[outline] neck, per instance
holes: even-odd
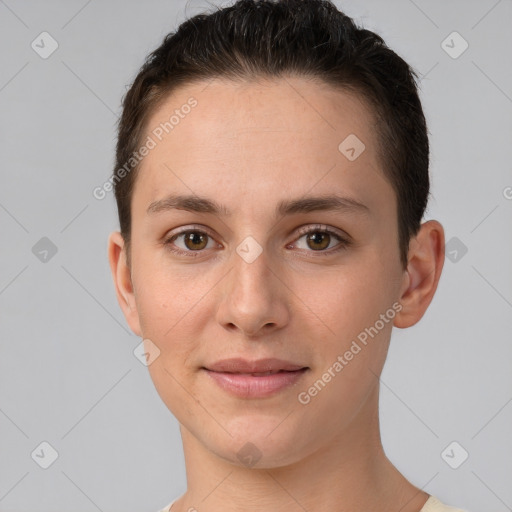
[[[187,492],[172,506],[172,512],[198,509],[211,512],[258,511],[265,510],[269,512],[300,511],[322,512],[326,511],[353,512],[370,510],[412,512],[419,512],[429,495],[414,486],[404,478],[387,458],[381,445],[378,411],[378,400],[379,388],[377,384],[368,400],[350,424],[333,439],[327,439],[321,448],[292,464],[273,468],[248,468],[237,466],[206,449],[185,427],[181,427],[187,473]]]

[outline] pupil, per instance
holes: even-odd
[[[327,239],[328,235],[329,234],[323,233],[312,233],[314,234],[310,235],[310,241],[313,241],[314,244],[320,244],[323,246],[320,248],[325,248],[325,243],[323,244],[321,243]],[[320,239],[319,239],[316,237],[320,237]]]
[[[197,245],[197,244],[201,245],[201,240],[203,237],[203,235],[199,233],[189,233],[188,238],[187,238],[190,243],[191,241],[191,245]]]

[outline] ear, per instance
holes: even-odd
[[[112,232],[109,237],[108,244],[108,256],[112,275],[118,301],[128,324],[133,332],[138,336],[142,337],[141,332],[138,312],[136,306],[132,283],[130,270],[127,265],[125,245],[124,240],[120,232]]]
[[[417,323],[425,313],[436,291],[444,263],[445,255],[445,244],[444,229],[438,221],[431,220],[422,224],[416,236],[412,239],[409,246],[408,263],[399,299],[403,309],[395,316],[394,323],[395,327],[404,328],[409,327]]]

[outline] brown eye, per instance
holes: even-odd
[[[332,229],[321,225],[316,226],[303,228],[299,230],[300,237],[294,244],[299,248],[311,252],[319,252],[329,254],[339,250],[346,249],[350,244],[349,240],[343,237]]]
[[[164,242],[164,246],[173,253],[180,255],[195,257],[200,256],[205,253],[215,245],[213,237],[204,231],[197,229],[190,229],[188,230],[184,230],[171,236],[166,240]]]
[[[205,248],[207,244],[208,239],[208,235],[204,233],[193,231],[195,232],[190,232],[182,233],[184,236],[184,242],[186,247],[191,250],[200,250]]]
[[[323,232],[312,232],[307,235],[307,239],[308,247],[314,250],[321,250],[325,249],[329,246],[331,237],[330,234]]]

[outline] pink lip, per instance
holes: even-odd
[[[297,382],[308,369],[304,368],[300,370],[290,371],[280,371],[279,373],[263,376],[254,376],[250,374],[221,372],[217,372],[204,369],[209,376],[223,389],[241,398],[261,398],[269,396],[280,391]]]
[[[230,359],[215,363],[207,368],[202,368],[207,374],[211,378],[223,389],[238,397],[245,398],[261,398],[270,396],[296,383],[309,368],[281,360],[275,359],[266,359],[252,362],[241,359]],[[251,373],[263,373],[269,371],[278,372],[273,374],[257,376]]]

